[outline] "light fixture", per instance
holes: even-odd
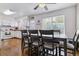
[[[44,8],[46,5],[47,4],[41,3],[39,5],[40,8]]]
[[[4,11],[3,14],[7,15],[11,15],[16,13],[14,12],[9,9],[9,10]]]

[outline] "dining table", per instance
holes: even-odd
[[[58,41],[61,42],[59,41],[63,42],[64,50],[64,56],[67,56],[67,41],[70,39],[72,38],[70,38],[65,34],[56,34],[58,35],[54,35],[54,37],[51,41],[51,39],[46,39],[51,42],[54,40],[54,41]],[[42,36],[51,38],[52,36],[53,35],[44,35]],[[35,34],[31,34],[34,35],[35,37]],[[40,38],[40,35],[39,36]]]
[[[60,42],[58,43],[63,42],[64,54],[64,56],[67,56],[67,42],[70,38],[71,40],[71,37],[69,37],[64,33],[60,33],[60,31],[58,30],[53,31],[57,33],[54,33],[54,35],[53,39],[44,39],[47,40],[49,43],[49,41],[52,42],[53,42],[53,40]],[[47,37],[52,38],[52,35],[42,35],[42,37],[41,36],[40,32],[37,34],[39,35],[35,34],[31,34],[32,36],[38,36],[40,38],[44,37]],[[59,55],[60,55],[60,54],[59,53]]]

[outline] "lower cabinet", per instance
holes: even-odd
[[[19,31],[1,31],[0,34],[0,39],[6,39],[14,37],[21,38],[21,32]]]

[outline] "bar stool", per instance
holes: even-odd
[[[56,46],[60,43],[59,42],[54,40],[54,31],[52,30],[40,30],[42,40],[44,44],[43,50],[43,54],[48,56],[49,55],[54,56],[55,55],[56,56],[58,52],[57,51],[57,47],[59,46]]]

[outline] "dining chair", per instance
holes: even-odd
[[[24,49],[27,49],[28,51],[28,47],[29,43],[28,44],[29,36],[27,30],[22,30],[21,33],[22,37],[21,44],[22,55],[24,55]],[[29,53],[28,54],[29,56]]]
[[[75,39],[75,38],[77,34],[77,33],[76,31],[73,38],[69,38],[68,42],[72,44],[73,44],[73,41],[76,42]],[[78,50],[78,43],[77,41],[77,45],[76,49]]]
[[[57,47],[59,46],[56,46],[60,43],[58,41],[54,41],[54,34],[53,30],[40,30],[40,35],[41,33],[42,42],[44,43],[43,47],[44,45],[43,50],[43,52],[46,57],[46,55],[49,56],[49,55],[54,56],[55,55],[56,57],[57,53]],[[50,36],[52,37],[47,37]]]
[[[39,44],[40,42],[38,31],[39,30],[29,30],[30,39],[32,44],[31,47],[31,55],[34,56],[41,55],[39,53],[39,49],[41,45]]]
[[[68,41],[67,44],[67,51],[68,49],[67,53],[72,54],[74,56],[76,56],[77,47],[77,43],[79,38],[79,34],[77,33],[75,33],[72,41]],[[63,44],[60,44],[60,47],[59,47],[62,53],[63,49]]]

